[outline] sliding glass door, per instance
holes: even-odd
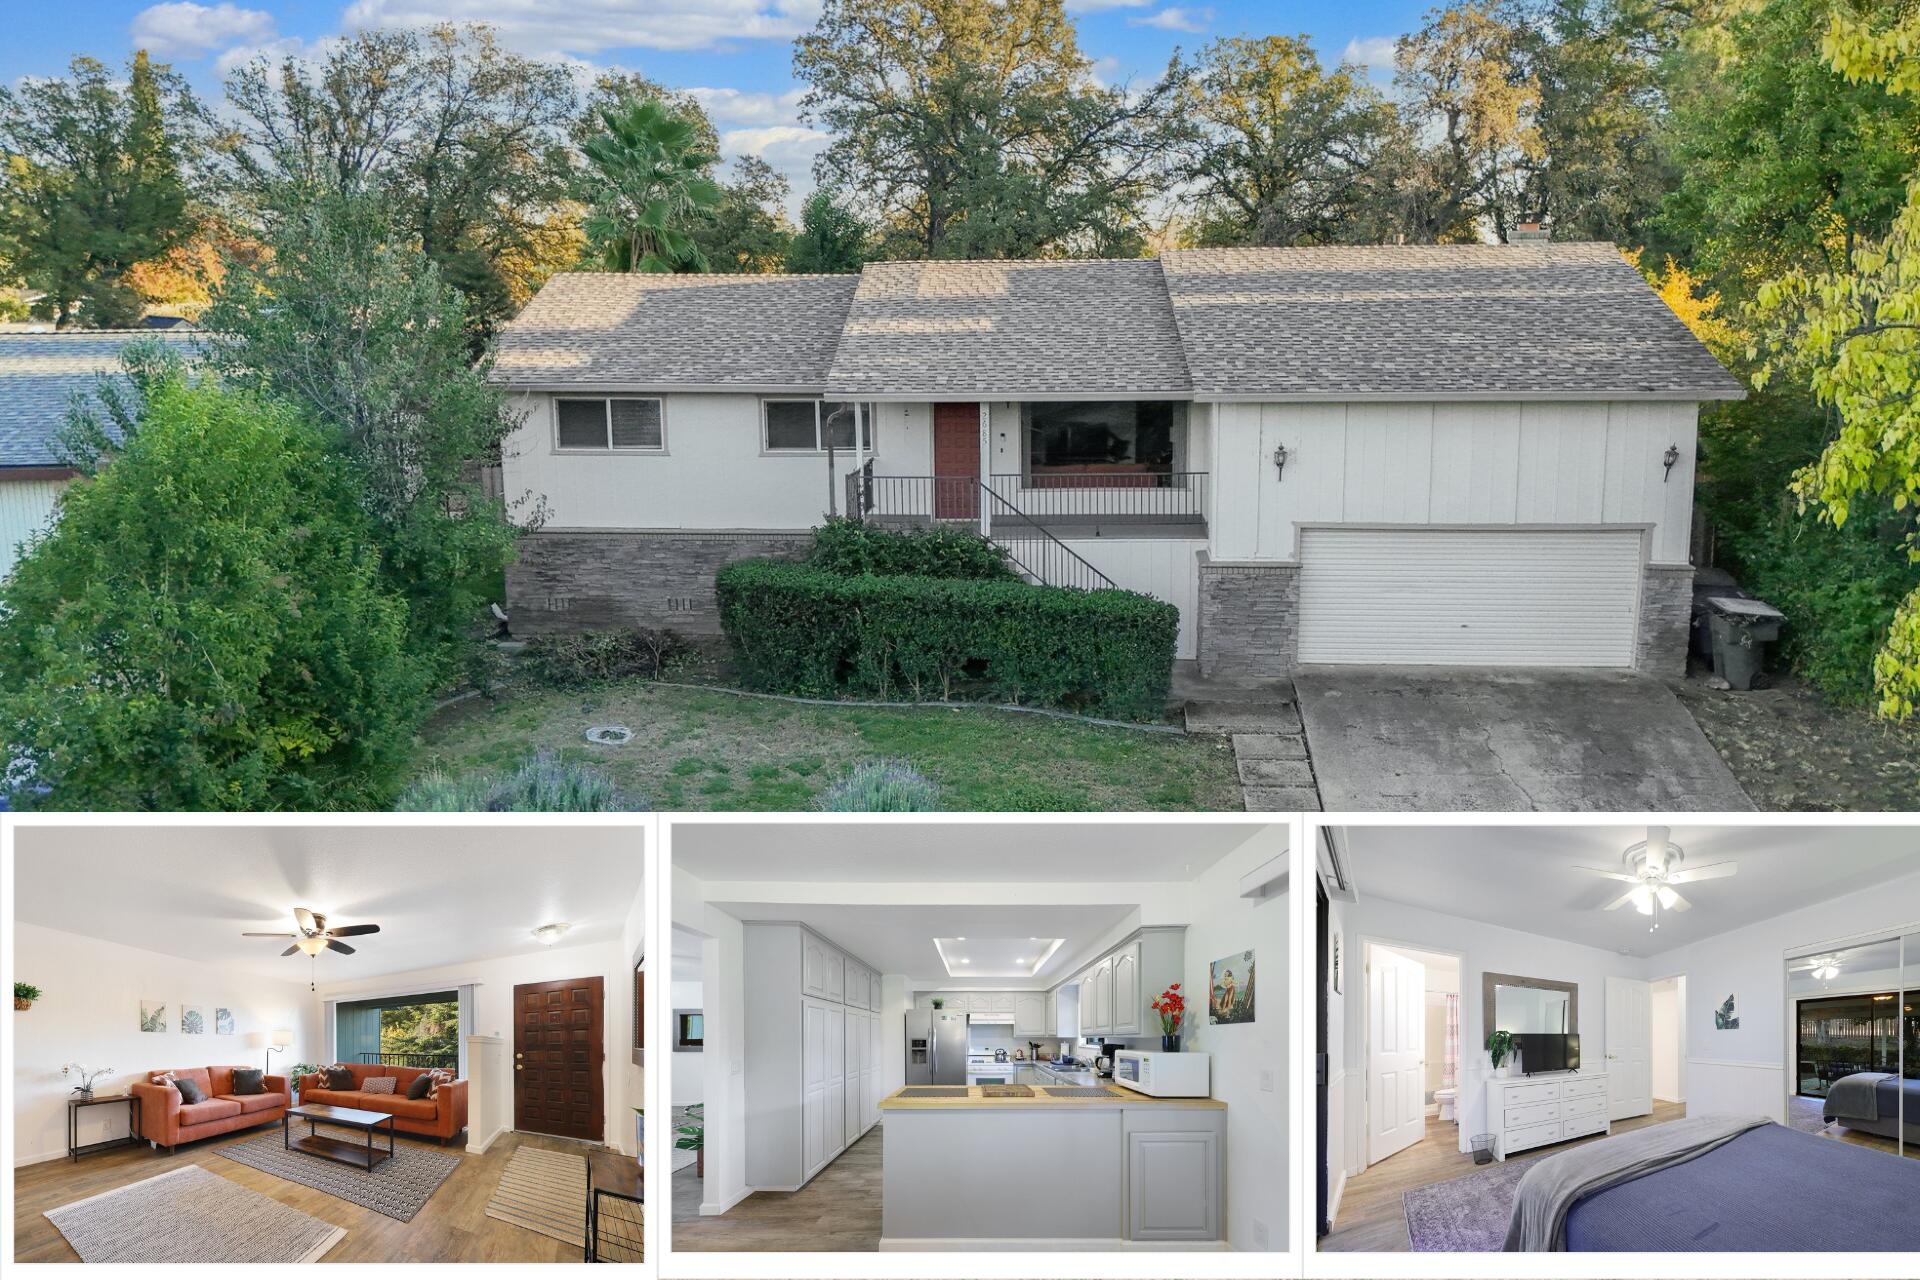
[[[337,1061],[412,1067],[458,1070],[460,1026],[459,992],[447,991],[340,1002],[335,1007],[335,1040]]]
[[[1863,1072],[1897,1073],[1900,1063],[1898,988],[1888,991],[1799,1000],[1797,1010],[1797,1091],[1802,1097],[1826,1098],[1835,1081]]]
[[[1856,943],[1790,959],[1787,964],[1793,1058],[1791,1108],[1794,1125],[1823,1135],[1920,1158],[1920,933]]]
[[[1901,1062],[1900,1069],[1901,1153],[1908,1156],[1920,1157],[1920,931],[1906,936],[1903,942],[1903,974],[1901,1008]]]

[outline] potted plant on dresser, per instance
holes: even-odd
[[[1505,1030],[1495,1030],[1488,1036],[1487,1046],[1497,1078],[1506,1078],[1510,1073],[1506,1063],[1513,1050],[1513,1034]]]
[[[1180,1048],[1180,1029],[1184,1016],[1185,1002],[1180,983],[1173,983],[1152,1002],[1150,1007],[1159,1015],[1162,1033],[1162,1050],[1168,1052],[1178,1052]]]

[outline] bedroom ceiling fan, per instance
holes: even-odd
[[[1610,912],[1632,903],[1640,914],[1651,917],[1650,932],[1660,928],[1660,911],[1687,911],[1692,906],[1676,887],[1734,876],[1738,871],[1737,863],[1725,862],[1688,869],[1683,867],[1686,855],[1683,849],[1669,840],[1670,829],[1664,826],[1648,827],[1648,839],[1629,847],[1622,855],[1623,872],[1587,867],[1578,868],[1633,886],[1603,908]]]
[[[294,913],[297,930],[291,933],[243,932],[242,937],[291,938],[293,942],[281,954],[284,958],[301,952],[314,959],[325,949],[348,955],[356,954],[356,949],[340,939],[381,932],[378,924],[365,924],[328,928],[325,916],[302,908],[295,908]]]
[[[1841,971],[1842,956],[1830,953],[1808,957],[1799,965],[1791,969],[1791,973],[1809,973],[1818,981],[1829,982],[1838,977]]]

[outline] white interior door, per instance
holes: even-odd
[[[1425,972],[1422,963],[1378,949],[1369,958],[1369,1057],[1368,1061],[1369,1135],[1369,1164],[1384,1160],[1425,1137],[1424,1076],[1425,1046]]]
[[[1652,1032],[1652,1003],[1650,982],[1611,977],[1606,982],[1606,1019],[1609,1116],[1614,1121],[1650,1114],[1653,1108],[1651,1056]]]

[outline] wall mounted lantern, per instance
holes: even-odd
[[[1676,443],[1670,445],[1664,455],[1665,474],[1663,479],[1663,483],[1670,480],[1672,470],[1679,460],[1680,452]]]
[[[1283,443],[1276,445],[1273,455],[1273,461],[1276,468],[1276,479],[1284,480],[1284,468],[1288,460],[1289,452]]]

